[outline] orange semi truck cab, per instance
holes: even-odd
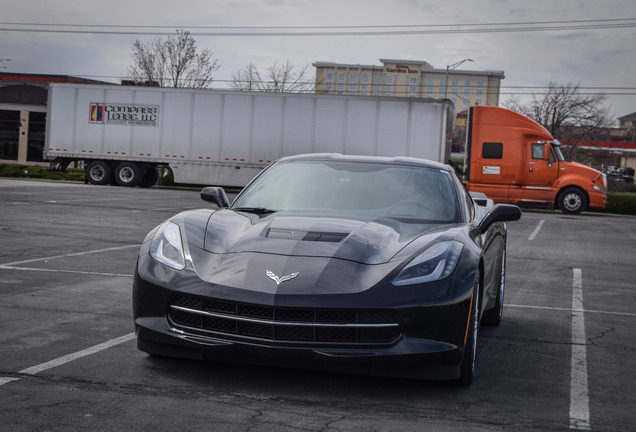
[[[607,202],[607,185],[606,176],[598,171],[578,163],[565,161],[560,149],[560,143],[542,126],[529,118],[508,109],[489,106],[475,106],[471,108],[467,145],[469,166],[467,185],[468,190],[484,193],[495,202],[547,208],[559,207],[563,213],[577,214],[589,207],[596,208],[604,208]]]

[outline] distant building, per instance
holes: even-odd
[[[64,75],[54,75],[11,73],[0,73],[0,160],[24,164],[28,162],[43,162],[44,137],[46,126],[46,119],[48,88],[49,83],[54,83],[113,84],[99,81]]]
[[[437,69],[425,61],[379,59],[382,66],[372,65],[342,64],[327,62],[317,62],[312,64],[316,69],[316,94],[339,94],[348,95],[410,97],[442,99],[446,98],[453,101],[457,114],[473,105],[487,105],[498,106],[501,80],[505,78],[503,71],[481,71],[457,69]]]
[[[636,112],[618,118],[619,124],[619,128],[624,129],[631,131],[632,131],[636,130]]]

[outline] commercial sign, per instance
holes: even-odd
[[[420,72],[416,69],[411,68],[411,66],[407,65],[400,64],[396,64],[393,66],[387,66],[386,68],[386,72],[391,73],[417,74]]]
[[[141,105],[119,104],[112,104],[91,102],[89,112],[89,124],[96,124],[130,125],[149,126],[158,126],[159,110],[159,106],[155,105]]]

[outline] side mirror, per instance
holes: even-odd
[[[219,187],[207,187],[202,190],[200,195],[201,199],[207,202],[215,203],[219,208],[228,208],[230,204],[227,196],[223,188]]]
[[[519,207],[513,205],[501,204],[497,204],[492,209],[482,220],[477,229],[481,235],[483,234],[489,229],[491,225],[497,222],[515,221],[520,219],[522,213]]]

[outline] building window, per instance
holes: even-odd
[[[349,80],[352,81],[356,81],[357,79],[357,75],[355,74],[350,74]]]
[[[340,83],[338,85],[338,90],[344,90],[344,84]]]
[[[357,86],[356,84],[350,84],[349,86],[349,90],[351,91],[355,91]]]
[[[362,90],[366,92],[367,90],[368,92],[368,87],[370,87],[366,84],[363,84],[361,88]]]
[[[471,91],[467,89],[465,90],[464,91],[464,96],[466,96],[470,97],[471,93]]]
[[[445,95],[446,89],[444,87],[440,87],[442,88],[439,88],[438,93],[440,95]]]
[[[465,80],[465,82],[464,86],[466,87],[470,87],[471,85],[471,81],[469,80]]]
[[[385,78],[385,82],[388,84],[391,84],[392,82],[392,78],[394,77],[388,76]]]
[[[374,84],[373,89],[375,92],[379,92],[380,90],[380,85],[375,85]]]
[[[417,84],[417,78],[415,77],[411,77],[409,81],[411,85],[412,84]]]
[[[483,90],[477,90],[476,92],[476,96],[479,97],[483,97]]]
[[[329,83],[325,84],[326,91],[327,90],[331,90],[332,88],[332,84],[330,83]]]
[[[341,73],[339,74],[338,75],[338,80],[340,81],[344,81],[345,77],[345,74]]]
[[[483,100],[481,99],[476,99],[475,101],[475,105],[483,105]]]
[[[484,82],[483,80],[479,80],[478,82],[477,80],[477,87],[482,88],[484,87]]]
[[[457,79],[453,80],[452,81],[452,86],[456,86],[455,87],[459,86],[459,80],[455,80]]]
[[[387,92],[391,92],[392,90],[392,86],[388,85],[386,86],[385,87],[385,91]]]
[[[440,86],[445,86],[446,84],[446,79],[440,79],[439,82]]]
[[[427,94],[433,95],[432,94],[434,93],[434,89],[432,87],[428,87],[427,90]],[[413,88],[415,87],[410,87]]]
[[[326,75],[326,79],[330,81],[333,80],[333,73],[327,73]]]
[[[369,75],[365,75],[367,74],[361,76],[363,77],[361,78],[362,82],[366,82],[365,83],[369,82]]]
[[[434,84],[434,80],[433,78],[429,78],[427,81],[427,82],[429,86],[433,86]]]
[[[377,75],[375,76],[374,77],[374,82],[376,83],[380,83],[381,81],[381,77],[382,79],[381,75]]]

